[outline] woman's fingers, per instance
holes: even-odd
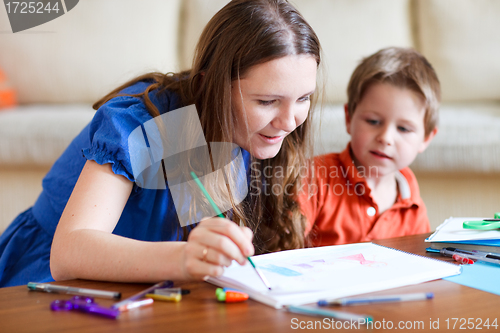
[[[231,264],[232,260],[221,253],[203,244],[194,241],[188,240],[185,249],[185,266],[187,275],[194,278],[203,278],[206,276],[221,276],[224,270],[224,266],[228,266]]]
[[[237,226],[234,222],[220,218],[210,218],[202,220],[199,225],[190,232],[185,249],[185,263],[186,273],[190,276],[196,278],[203,278],[207,276],[219,276],[223,274],[224,266],[229,266],[234,259],[241,264],[245,264],[247,260],[247,256],[253,255],[254,251],[252,243],[253,234],[249,228]]]
[[[217,253],[215,256],[219,257],[221,255],[230,259],[231,260],[235,260],[242,264],[246,263],[246,257],[253,254],[254,251],[253,246],[251,241],[252,237],[251,231],[247,228],[241,228],[234,223],[228,220],[219,218],[211,218],[213,219],[204,220],[190,233],[189,240],[202,244],[211,249]]]
[[[202,251],[200,260],[207,263],[220,266],[225,266],[227,267],[231,265],[232,260],[223,254],[209,247],[205,247]]]
[[[243,226],[239,227],[241,228],[244,234],[248,239],[251,243],[253,238],[253,233],[250,228]],[[250,253],[247,254],[247,258],[249,256],[252,256],[254,253],[254,249],[253,245],[252,245],[249,250],[250,250]]]
[[[224,255],[230,259],[233,259],[244,265],[247,256],[253,254],[253,246],[251,240],[243,229],[242,229],[233,222],[220,218],[212,218],[201,222],[190,234],[191,239],[207,246]]]
[[[224,270],[223,266],[204,261],[196,255],[188,255],[185,262],[187,274],[191,277],[198,279],[202,279],[206,276],[219,276],[223,274]]]

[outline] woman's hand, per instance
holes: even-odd
[[[254,252],[252,241],[253,235],[251,230],[246,227],[241,227],[229,220],[217,217],[204,220],[195,228],[190,232],[187,243],[184,249],[184,271],[186,278],[204,278],[207,276],[219,276],[223,274],[224,266],[228,267],[231,263],[235,259],[239,264],[244,265],[248,256],[252,256]]]

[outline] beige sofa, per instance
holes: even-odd
[[[342,105],[345,101],[345,88],[350,74],[361,58],[387,46],[414,47],[423,53],[434,66],[441,80],[443,93],[439,134],[430,147],[412,166],[420,182],[422,196],[427,204],[432,227],[436,227],[445,217],[464,215],[488,216],[500,210],[500,63],[497,56],[500,52],[500,0],[294,0],[297,6],[319,35],[323,48],[322,82],[326,82],[325,101],[319,111],[316,152],[341,151],[349,140],[343,124]],[[37,199],[43,176],[72,139],[93,116],[92,103],[115,86],[145,71],[174,71],[189,68],[194,45],[204,24],[227,0],[88,0],[80,1],[75,8],[55,20],[23,32],[12,34],[5,10],[0,10],[0,65],[18,93],[19,107],[0,112],[0,233],[17,214],[31,205]]]

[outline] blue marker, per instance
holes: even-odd
[[[395,302],[414,301],[432,299],[435,295],[432,293],[415,293],[411,294],[394,295],[376,296],[369,297],[351,298],[343,298],[331,300],[321,300],[316,303],[320,306],[337,305],[345,306],[354,305],[370,304],[372,303]]]
[[[307,306],[299,306],[289,305],[284,308],[290,312],[299,314],[315,316],[326,317],[331,317],[340,320],[352,321],[356,321],[363,325],[373,322],[373,318],[370,316],[351,313],[345,312],[326,310],[320,308]]]

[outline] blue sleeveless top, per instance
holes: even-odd
[[[145,241],[168,241],[181,240],[184,232],[180,227],[170,191],[145,189],[136,185],[128,151],[128,139],[131,132],[152,118],[140,97],[120,96],[109,101],[98,110],[93,119],[72,142],[43,179],[43,190],[33,207],[20,214],[11,224],[0,237],[0,287],[20,285],[30,282],[47,282],[54,281],[50,272],[50,249],[54,233],[63,211],[86,161],[93,160],[100,164],[110,163],[115,174],[124,176],[135,184],[121,216],[112,234]],[[178,97],[173,93],[166,91],[161,93],[150,92],[149,97],[162,114],[182,107]],[[122,93],[131,94],[142,93],[150,83],[140,82],[125,89]],[[244,160],[248,170],[250,155],[242,149]]]

